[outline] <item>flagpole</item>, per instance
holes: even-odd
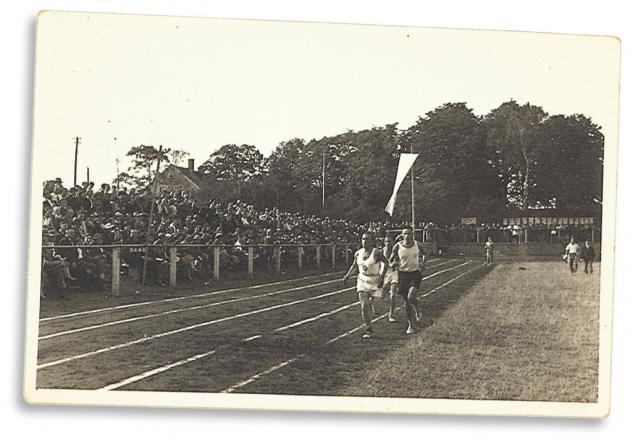
[[[415,226],[415,215],[414,194],[414,161],[411,167],[410,171],[411,187],[411,212],[412,224],[413,236],[414,238]],[[411,145],[410,150],[411,155],[413,152],[412,147],[412,143]]]

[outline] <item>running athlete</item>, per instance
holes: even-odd
[[[404,239],[400,242],[394,245],[389,261],[398,266],[398,293],[404,298],[407,318],[408,320],[408,328],[405,334],[411,334],[416,333],[412,323],[419,323],[421,314],[420,314],[417,296],[421,283],[422,278],[421,269],[425,265],[426,257],[425,251],[421,243],[414,240],[413,231],[411,228],[405,228],[402,232]]]
[[[493,260],[494,247],[494,243],[491,238],[492,237],[488,237],[486,244],[485,242],[486,261],[486,265],[488,268],[492,266]]]
[[[371,298],[382,298],[382,288],[384,280],[385,270],[389,262],[374,246],[373,239],[371,233],[364,233],[362,236],[362,248],[357,251],[354,255],[354,260],[349,269],[342,280],[344,285],[350,276],[358,272],[356,287],[361,306],[361,313],[363,321],[366,327],[363,338],[372,338],[372,317]],[[382,262],[384,270],[380,271]]]
[[[389,296],[389,309],[388,322],[395,322],[394,313],[395,312],[396,296],[398,289],[398,274],[397,265],[389,263],[386,268],[386,272],[384,282],[384,293]],[[383,254],[386,258],[390,258],[394,244],[393,238],[386,236],[384,242]]]

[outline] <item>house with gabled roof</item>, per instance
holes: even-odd
[[[209,184],[209,177],[200,172],[196,171],[194,167],[194,159],[188,159],[188,167],[181,167],[171,164],[158,175],[157,181],[158,193],[164,190],[173,191],[185,191],[195,195],[201,192],[208,190]]]

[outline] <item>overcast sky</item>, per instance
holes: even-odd
[[[66,185],[73,182],[74,136],[80,136],[79,182],[85,179],[86,167],[90,167],[91,181],[110,182],[115,176],[117,158],[122,159],[121,172],[129,163],[124,156],[131,146],[143,144],[186,150],[199,166],[213,151],[228,143],[256,145],[267,157],[280,142],[296,137],[310,139],[397,122],[405,129],[420,116],[446,102],[466,102],[479,116],[512,98],[521,103],[532,102],[552,114],[584,114],[603,127],[607,142],[616,134],[618,43],[610,38],[507,32],[491,32],[394,27],[200,19],[76,13],[47,13],[39,16],[37,31],[33,175],[43,179],[61,177]]]

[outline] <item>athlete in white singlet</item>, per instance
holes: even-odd
[[[404,240],[394,245],[389,261],[394,265],[398,265],[398,292],[404,298],[408,324],[407,334],[413,334],[415,331],[413,324],[418,324],[420,319],[420,314],[417,297],[422,278],[421,270],[426,260],[426,254],[422,244],[414,240],[413,232],[411,228],[405,228],[402,232]]]
[[[398,269],[396,264],[389,263],[387,267],[384,282],[384,292],[389,295],[389,309],[388,322],[395,322],[394,314],[396,303],[396,295],[398,291]],[[386,258],[390,258],[394,244],[393,238],[386,236],[384,242],[383,254]]]
[[[358,273],[356,286],[361,306],[361,315],[366,328],[362,338],[371,338],[372,334],[372,319],[370,298],[382,298],[382,288],[384,280],[385,271],[380,268],[386,268],[389,262],[374,246],[372,237],[370,233],[366,233],[362,235],[362,248],[357,251],[354,256],[354,260],[349,269],[343,278],[343,284],[354,274]]]

